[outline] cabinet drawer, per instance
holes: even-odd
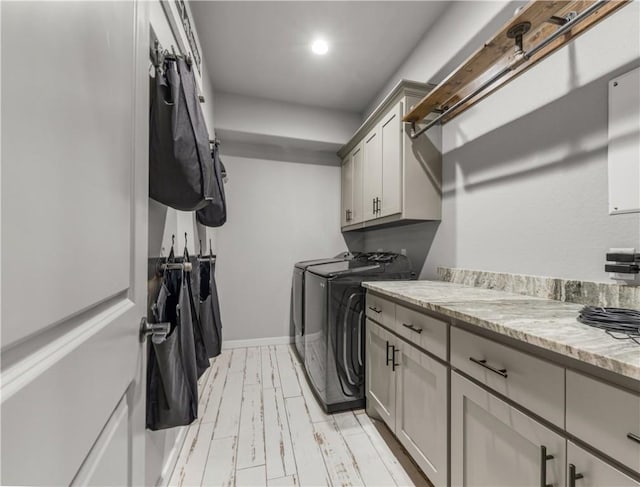
[[[573,435],[637,472],[640,472],[640,394],[634,394],[597,380],[572,371],[567,371],[566,384],[566,399],[567,403],[566,430]]]
[[[560,427],[564,427],[564,369],[560,367],[509,347],[452,326],[451,331],[451,365],[512,400],[520,404],[534,413]]]
[[[430,316],[396,304],[396,329],[399,334],[409,341],[430,352],[444,360],[447,360],[447,323]]]
[[[395,330],[395,304],[388,300],[367,292],[366,305],[366,316],[392,330]]]

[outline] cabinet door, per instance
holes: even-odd
[[[352,223],[353,215],[353,160],[350,154],[345,159],[342,164],[341,175],[342,205],[341,203],[341,225],[343,227]]]
[[[385,422],[391,430],[395,432],[396,388],[396,375],[393,369],[393,360],[394,350],[398,350],[398,345],[394,336],[382,327],[367,319],[366,324],[367,331],[366,350],[366,385],[367,407],[375,410]],[[395,354],[396,363],[400,359],[398,351]]]
[[[364,138],[364,198],[363,205],[364,221],[370,220],[379,217],[379,202],[382,196],[382,174],[383,170],[382,161],[382,149],[380,133],[380,126],[378,125]]]
[[[380,212],[378,216],[386,216],[402,212],[402,130],[403,126],[402,117],[403,103],[399,102],[382,120],[380,127],[380,134],[382,149],[382,191]]]
[[[363,168],[363,155],[362,144],[359,144],[353,151],[351,156],[353,188],[352,193],[353,202],[352,205],[351,224],[360,223],[364,221],[363,206],[363,183],[364,185],[363,177],[364,173]]]
[[[562,437],[453,371],[451,378],[451,486],[509,487],[550,485],[561,487],[565,485],[566,441]],[[543,459],[543,452],[546,447],[546,454],[554,458]]]
[[[568,470],[569,486],[582,487],[640,487],[640,482],[634,480],[608,464],[569,441],[568,444]]]
[[[436,487],[447,485],[447,454],[448,450],[447,439],[448,389],[447,368],[443,365],[409,344],[403,342],[400,366],[396,368],[397,394],[396,423],[396,433],[397,437],[426,475]]]

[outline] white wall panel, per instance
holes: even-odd
[[[608,154],[609,209],[611,214],[640,212],[640,67],[632,71],[609,81],[609,111]]]

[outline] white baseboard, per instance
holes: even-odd
[[[173,447],[168,456],[159,479],[156,485],[158,487],[167,487],[173,473],[185,440],[188,429],[188,426],[178,427],[179,430]]]
[[[230,349],[239,348],[260,346],[275,345],[290,344],[294,341],[293,337],[287,336],[281,337],[273,337],[253,339],[239,340],[227,340],[223,342],[222,349]]]

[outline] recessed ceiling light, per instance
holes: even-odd
[[[318,39],[313,42],[313,43],[311,47],[312,51],[316,54],[321,55],[323,55],[327,53],[329,49],[327,42],[322,39]]]

